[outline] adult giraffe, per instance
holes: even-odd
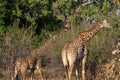
[[[98,31],[104,27],[111,28],[113,27],[108,23],[106,19],[102,20],[104,21],[99,22],[91,29],[87,31],[81,32],[79,33],[77,37],[75,37],[75,39],[65,45],[63,49],[61,55],[62,53],[62,58],[63,64],[65,68],[66,72],[66,76],[67,80],[70,80],[71,78],[71,76],[72,72],[74,66],[76,70],[76,75],[78,78],[79,72],[80,60],[82,60],[82,80],[85,80],[85,66],[87,55],[87,51],[86,42],[90,40],[90,38],[91,38],[98,32],[100,32]]]

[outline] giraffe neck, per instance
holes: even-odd
[[[82,37],[85,42],[89,40],[98,32],[99,32],[100,28],[101,30],[101,25],[99,23],[96,25],[91,29],[87,31],[80,33],[80,37],[81,35]]]
[[[41,54],[43,54],[46,50],[50,44],[50,40],[49,40],[44,43],[38,48],[33,50],[31,53],[33,56],[41,56]]]

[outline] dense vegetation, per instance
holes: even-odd
[[[104,51],[109,52],[108,50],[111,50],[111,47],[115,47],[113,45],[117,38],[120,37],[120,4],[119,0],[0,0],[0,65],[1,63],[0,67],[0,76],[2,76],[2,72],[3,68],[5,70],[9,68],[8,65],[12,64],[13,61],[14,63],[14,58],[19,56],[23,56],[30,53],[34,48],[38,47],[41,43],[47,39],[49,39],[51,35],[54,36],[55,34],[56,39],[51,43],[53,43],[53,47],[49,49],[49,53],[52,54],[57,57],[60,55],[61,50],[65,43],[71,40],[76,36],[78,32],[90,29],[89,25],[90,26],[91,26],[98,21],[103,20],[104,18],[108,19],[108,21],[115,27],[111,30],[104,30],[102,31],[92,39],[90,41],[88,44],[90,53],[91,53],[88,57],[88,62],[91,63],[97,58],[97,63],[102,64],[106,62],[106,56],[109,56],[104,53],[103,56],[101,53]],[[94,57],[92,53],[98,53]],[[93,51],[93,48],[97,48],[95,49]],[[101,58],[97,57],[99,55]]]

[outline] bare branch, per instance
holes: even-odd
[[[99,6],[100,3],[98,1],[94,0]]]
[[[92,1],[83,3],[81,6],[87,6],[93,4],[93,2],[94,2],[99,5],[101,3],[97,2],[99,1],[93,0]]]
[[[95,1],[91,0],[93,1],[83,3],[81,6],[85,6],[90,5]]]

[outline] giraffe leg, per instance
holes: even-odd
[[[18,79],[17,78],[18,74],[14,74],[14,77],[13,75],[12,80]]]
[[[12,79],[13,80],[17,79],[16,80],[18,79],[18,69],[19,68],[15,67],[15,71],[13,76]]]
[[[33,73],[31,73],[31,75],[30,80],[33,80]]]
[[[71,65],[68,70],[68,74],[69,80],[71,80],[71,76],[73,69],[73,65]]]
[[[39,71],[41,79],[44,80],[43,73],[43,72],[42,68],[39,68]]]
[[[30,80],[33,80],[34,70],[31,69],[31,73]]]
[[[16,80],[15,79],[17,75],[15,73],[14,76],[13,75],[12,80]]]
[[[68,66],[64,66],[65,68],[65,70],[66,80],[70,80],[68,78]]]
[[[36,66],[36,68],[38,71],[40,75],[40,78],[43,80],[44,80],[44,78],[42,66],[42,62],[38,59]]]
[[[22,80],[26,80],[26,73],[24,74],[22,74]]]
[[[85,80],[85,66],[87,55],[87,48],[85,46],[84,55],[84,56],[82,60],[82,80]]]
[[[22,80],[26,80],[26,76],[28,68],[28,64],[25,63],[21,65],[21,69],[20,69]]]
[[[79,72],[80,72],[79,67],[81,66],[76,65],[76,80],[79,80],[80,77]]]

